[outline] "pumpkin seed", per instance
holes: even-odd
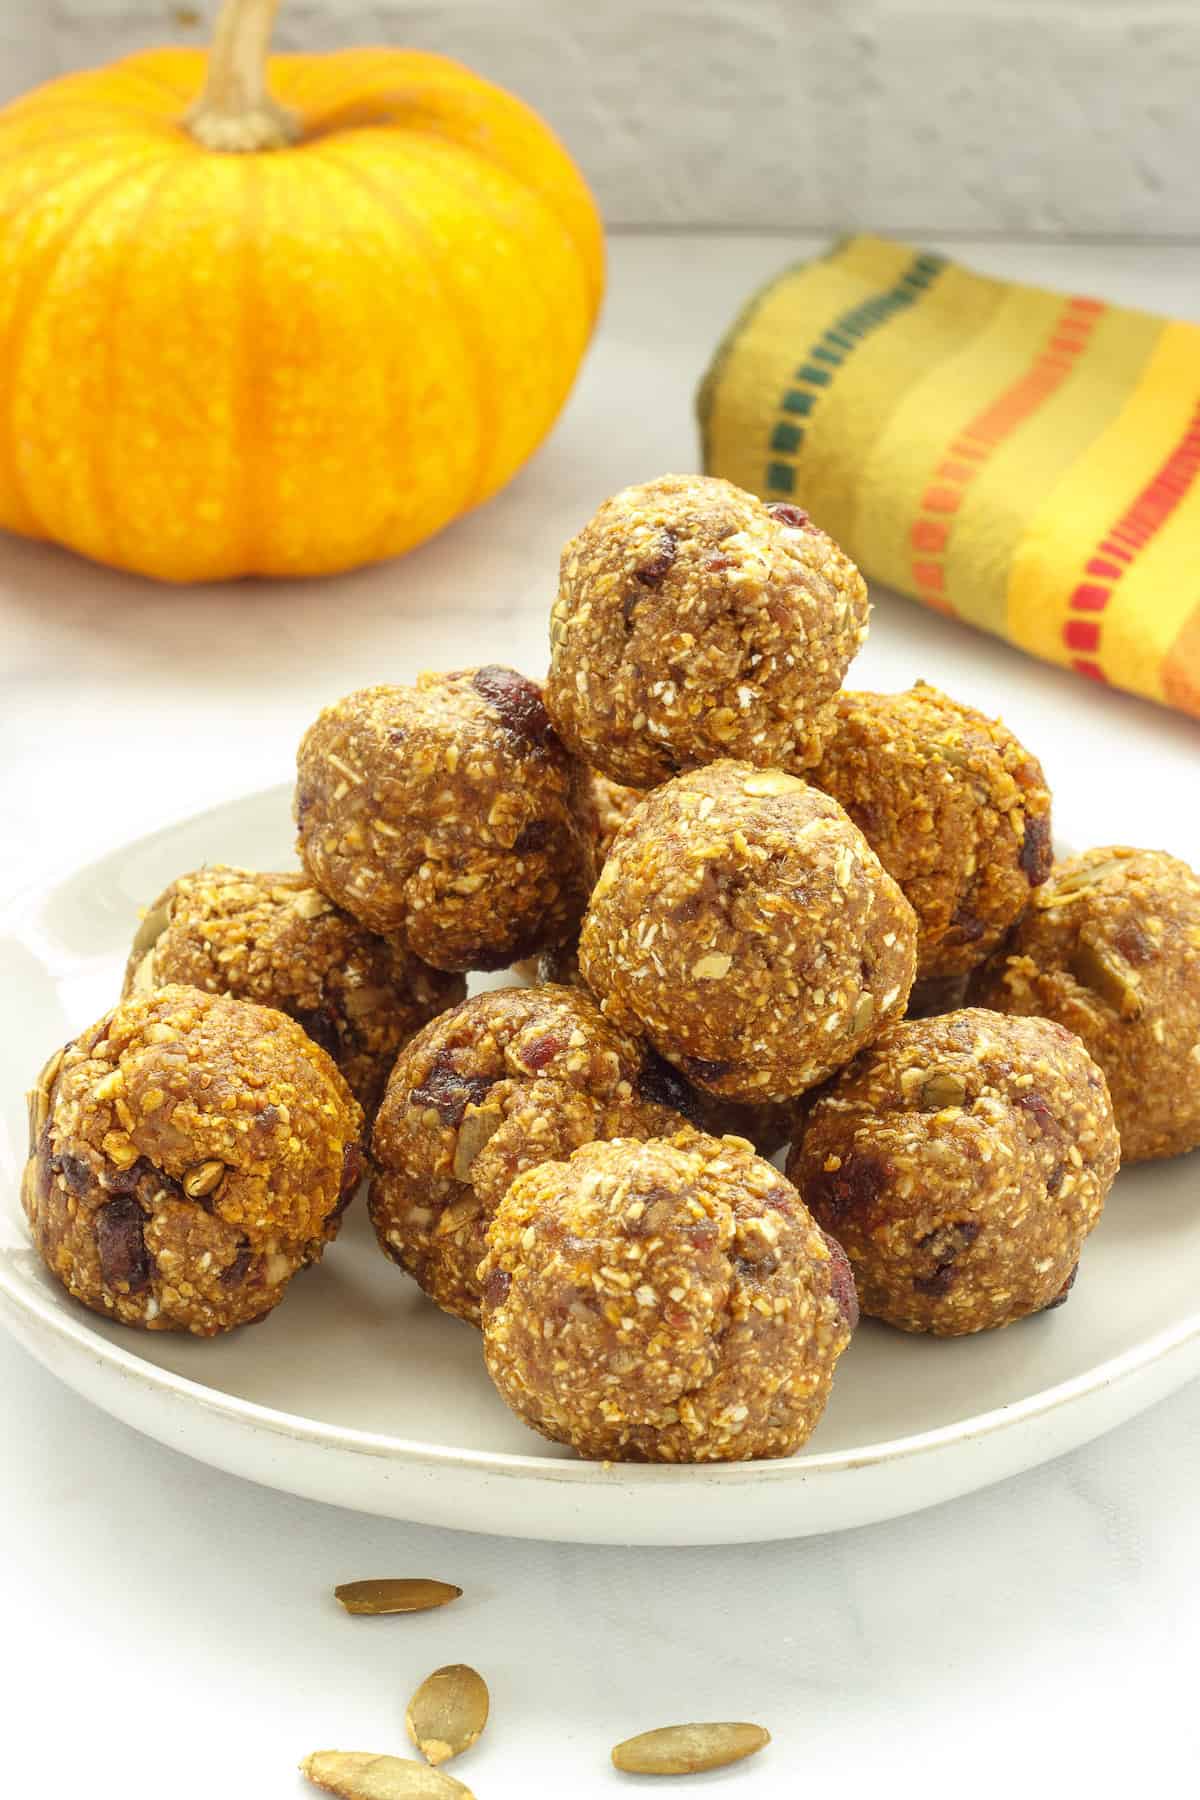
[[[1053,900],[1063,897],[1072,896],[1096,884],[1111,874],[1122,870],[1129,859],[1125,856],[1111,856],[1096,862],[1085,863],[1054,880],[1052,893],[1046,897]]]
[[[166,929],[171,919],[171,907],[168,901],[148,910],[142,918],[131,945],[131,955],[141,958],[153,949],[158,939]]]
[[[66,1051],[67,1046],[62,1046],[53,1053],[39,1073],[37,1080],[37,1088],[48,1096],[59,1073]]]
[[[476,1743],[487,1722],[490,1702],[488,1688],[482,1677],[471,1667],[459,1664],[445,1666],[435,1671],[421,1683],[409,1703],[406,1713],[406,1725],[409,1737],[431,1765],[437,1765],[465,1751]]]
[[[960,769],[969,768],[979,753],[978,747],[960,740],[934,740],[931,749],[931,755],[952,767]]]
[[[361,1752],[319,1751],[310,1755],[299,1765],[302,1773],[315,1785],[345,1800],[474,1800],[471,1790],[457,1780],[415,1760]]]
[[[468,1107],[459,1129],[453,1165],[455,1179],[464,1182],[469,1181],[470,1171],[476,1157],[503,1122],[503,1114],[498,1106],[489,1106],[481,1108]]]
[[[143,995],[152,991],[155,986],[154,953],[152,949],[144,955],[137,965],[130,983],[130,997]]]
[[[201,1198],[212,1194],[221,1183],[226,1171],[225,1162],[218,1160],[208,1160],[197,1165],[185,1173],[182,1184],[186,1195],[191,1198]]]
[[[1137,977],[1115,950],[1105,944],[1081,935],[1070,961],[1071,970],[1076,979],[1107,1001],[1122,1018],[1129,1019],[1139,1016],[1142,1010],[1142,1000],[1138,990]]]
[[[922,1105],[927,1108],[939,1109],[963,1106],[966,1096],[966,1085],[961,1077],[946,1071],[936,1071],[923,1082],[920,1092]]]
[[[30,1153],[35,1151],[37,1138],[49,1116],[53,1086],[59,1072],[65,1052],[65,1046],[55,1051],[40,1071],[27,1097]]]
[[[437,1239],[453,1235],[473,1223],[483,1211],[483,1203],[472,1190],[446,1207],[439,1218],[434,1234]]]
[[[858,999],[852,1019],[851,1030],[853,1035],[859,1035],[870,1027],[874,1019],[875,1013],[875,1001],[872,994],[863,992]]]
[[[23,1168],[20,1185],[20,1203],[27,1217],[31,1220],[36,1217],[39,1205],[39,1173],[36,1161],[32,1155]]]
[[[463,1591],[459,1587],[430,1578],[379,1578],[360,1580],[335,1587],[335,1598],[352,1614],[375,1615],[417,1612],[437,1608],[459,1597]]]
[[[770,1742],[770,1733],[763,1728],[749,1723],[705,1723],[672,1726],[649,1731],[619,1743],[611,1752],[613,1764],[623,1771],[637,1774],[676,1775],[696,1773],[729,1765],[759,1751]]]

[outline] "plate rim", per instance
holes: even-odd
[[[802,1481],[913,1460],[1021,1427],[1138,1375],[1200,1338],[1200,1304],[1185,1318],[1071,1377],[1018,1399],[928,1430],[837,1451],[800,1452],[782,1458],[687,1464],[613,1463],[524,1452],[475,1450],[335,1424],[252,1401],[167,1369],[97,1332],[85,1307],[61,1299],[23,1271],[17,1251],[0,1249],[0,1312],[24,1318],[39,1333],[62,1342],[158,1396],[176,1398],[239,1427],[324,1449],[416,1468],[456,1469],[482,1476],[584,1486],[620,1479],[642,1487]],[[11,935],[18,920],[70,876],[79,876],[124,850],[144,849],[157,839],[241,805],[267,802],[291,794],[291,784],[280,783],[235,795],[116,845],[81,864],[64,860],[5,897],[0,907],[0,934]],[[37,1257],[31,1240],[26,1237],[25,1254]]]
[[[1088,1370],[1013,1402],[926,1431],[845,1450],[725,1463],[605,1463],[586,1459],[458,1448],[330,1423],[244,1399],[155,1364],[95,1331],[86,1308],[79,1306],[79,1317],[22,1272],[12,1251],[0,1252],[0,1301],[48,1334],[110,1367],[115,1373],[163,1395],[172,1395],[232,1422],[292,1441],[416,1467],[459,1468],[479,1474],[577,1484],[611,1480],[614,1474],[643,1486],[721,1481],[724,1486],[831,1475],[906,1461],[1027,1424],[1136,1375],[1200,1337],[1200,1311]],[[26,1254],[37,1256],[31,1243]]]

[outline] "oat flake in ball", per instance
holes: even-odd
[[[126,972],[124,992],[145,992],[168,983],[181,983],[274,1007],[290,1016],[335,1060],[368,1115],[376,1108],[400,1047],[423,1023],[465,996],[463,977],[435,970],[392,940],[370,932],[311,885],[307,876],[296,872],[266,873],[215,864],[179,877],[155,900],[138,932]]]
[[[582,976],[615,1021],[644,1035],[697,1086],[723,1098],[754,1103],[789,1100],[827,1077],[905,1009],[915,970],[916,922],[911,906],[837,802],[793,775],[726,760],[678,778],[653,791],[619,833],[591,897],[579,943]]]
[[[684,1463],[788,1456],[809,1438],[825,1407],[838,1358],[847,1345],[856,1315],[852,1280],[843,1256],[818,1227],[791,1184],[737,1138],[716,1139],[688,1129],[669,1140],[593,1142],[567,1160],[544,1163],[520,1176],[497,1208],[482,1269],[484,1350],[489,1373],[505,1400],[532,1428],[590,1458]]]
[[[1107,1076],[1126,1162],[1177,1155],[1200,1146],[1200,876],[1181,861],[1163,852],[1119,846],[1095,849],[1058,864],[1011,937],[978,976],[971,991],[978,1003],[1005,1012],[1054,1019],[1077,1034]]]
[[[272,1009],[176,985],[125,1000],[48,1061],[30,1098],[30,1153],[21,1194],[36,1246],[52,1274],[82,1303],[127,1325],[207,1336],[261,1318],[279,1303],[295,1271],[320,1257],[362,1175],[361,1112],[333,1061],[291,1019]]]
[[[980,1008],[893,1025],[815,1099],[787,1169],[819,1223],[839,1240],[851,1262],[863,1312],[910,1332],[959,1335],[1000,1326],[1056,1305],[1069,1291],[1085,1239],[1097,1222],[1119,1163],[1119,1146],[1104,1075],[1075,1036],[1047,1020],[1009,1018]]]
[[[669,1135],[685,1123],[668,1096],[664,1105],[651,1053],[641,1041],[605,1022],[592,998],[576,988],[540,986],[481,993],[434,1021],[414,1038],[397,1062],[375,1125],[369,1209],[381,1247],[446,1311],[477,1322],[479,1306],[477,1271],[493,1211],[518,1172],[540,1161],[563,1157],[584,1143],[603,1137]]]
[[[537,685],[509,668],[489,666],[450,674],[423,674],[414,687],[379,686],[358,691],[324,710],[300,743],[295,806],[299,853],[315,885],[372,931],[394,936],[416,957],[447,972],[499,968],[568,939],[576,927],[594,875],[592,855],[579,814],[580,769],[566,753],[550,722]]]
[[[828,704],[867,634],[868,605],[865,581],[839,547],[796,506],[763,502],[718,477],[667,475],[613,496],[563,551],[558,595],[552,613],[547,705],[567,745],[617,782],[648,789],[680,771],[725,757],[800,769],[817,759],[828,724]]]

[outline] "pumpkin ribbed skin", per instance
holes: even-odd
[[[592,329],[604,279],[601,225],[585,183],[555,136],[524,104],[450,60],[421,52],[369,50],[270,59],[271,90],[302,119],[303,141],[289,148],[235,156],[203,149],[180,124],[205,79],[202,54],[165,49],[51,83],[0,111],[0,374],[7,399],[0,423],[0,526],[65,544],[100,561],[170,581],[326,573],[402,553],[499,489],[542,439],[564,400]]]

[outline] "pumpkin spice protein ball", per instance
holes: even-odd
[[[1076,1033],[1108,1077],[1125,1163],[1176,1155],[1200,1146],[1200,875],[1165,852],[1117,846],[1091,850],[1057,864],[1013,935],[973,982],[972,998],[1001,1012],[1052,1018]]]
[[[563,551],[558,595],[552,613],[547,706],[567,745],[615,781],[647,789],[688,768],[733,756],[763,766],[802,769],[817,760],[829,721],[828,704],[867,634],[868,604],[865,582],[837,545],[796,506],[763,502],[720,478],[670,475],[618,492]]]
[[[521,1174],[501,1202],[489,1232],[489,1252],[482,1266],[484,1353],[490,1375],[509,1406],[534,1429],[592,1459],[688,1463],[791,1455],[811,1435],[825,1407],[836,1365],[857,1318],[853,1279],[838,1247],[819,1229],[793,1187],[739,1138],[715,1139],[687,1128],[670,1140],[597,1142]]]
[[[1050,796],[1040,765],[1003,724],[951,699],[926,683],[898,695],[842,691],[833,701],[834,728],[809,779],[840,802],[904,892],[916,912],[919,930],[918,980],[923,983],[965,975],[982,962],[1028,905],[1032,890],[1047,878],[1051,864]]]
[[[124,992],[144,992],[174,982],[271,1006],[291,1016],[334,1059],[368,1116],[377,1105],[400,1047],[424,1023],[465,996],[463,977],[432,969],[393,940],[376,936],[324,897],[301,872],[264,873],[216,864],[179,877],[154,901],[138,932],[126,972]]]
[[[52,1275],[80,1302],[127,1325],[207,1336],[262,1318],[281,1300],[295,1271],[321,1257],[362,1174],[361,1112],[333,1062],[290,1018],[268,1008],[176,985],[126,1000],[48,1061],[30,1098],[30,1153],[21,1193],[36,1245]]]
[[[789,1100],[821,1081],[904,1012],[915,970],[916,922],[911,908],[866,841],[834,800],[793,775],[725,760],[678,778],[649,795],[617,837],[594,890],[580,937],[579,958],[582,975],[615,1023],[643,1031],[659,1052],[699,1088],[722,1098],[754,1103]]]
[[[551,725],[538,686],[509,668],[490,666],[464,672],[420,675],[415,687],[378,686],[356,692],[323,711],[300,744],[295,807],[300,857],[317,887],[372,931],[395,937],[410,953],[447,972],[499,968],[570,938],[577,925],[595,872],[579,811],[580,769],[566,753]]]
[[[1097,1222],[1120,1160],[1119,1144],[1104,1076],[1075,1036],[1051,1022],[967,1009],[947,1016],[894,1025],[816,1097],[787,1169],[821,1226],[837,1237],[853,1267],[862,1311],[906,1331],[959,1335],[1005,1325],[1064,1301],[1074,1278],[1084,1240]]]
[[[382,1250],[413,1277],[443,1310],[476,1322],[480,1303],[477,1273],[491,1216],[517,1172],[535,1163],[561,1156],[598,1137],[669,1135],[685,1123],[665,1094],[657,1062],[643,1043],[606,1023],[592,997],[577,989],[547,986],[500,990],[477,995],[434,1021],[413,1039],[396,1064],[375,1124],[369,1209]]]

